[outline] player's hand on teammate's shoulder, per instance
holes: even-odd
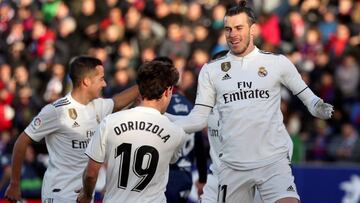
[[[11,203],[19,201],[21,201],[21,192],[20,185],[13,184],[9,184],[9,185],[6,190],[5,195],[5,199],[6,199]]]
[[[82,187],[81,189],[80,189],[74,192],[79,193],[76,201],[78,203],[90,203],[92,199],[92,196],[87,196],[84,192]]]

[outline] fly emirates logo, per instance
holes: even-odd
[[[238,90],[234,92],[230,93],[227,93],[223,94],[223,99],[224,97],[225,104],[241,100],[246,100],[250,99],[259,98],[266,99],[270,97],[269,92],[269,90],[259,89],[254,89],[252,88],[253,84],[253,82],[241,81],[243,82],[238,82],[237,85]]]

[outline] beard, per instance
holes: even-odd
[[[227,42],[228,45],[231,51],[234,55],[239,56],[243,54],[247,49],[249,47],[250,41],[250,34],[249,32],[246,38],[245,37],[245,42],[244,40],[242,45],[242,41],[240,45],[236,45],[238,46],[240,47],[235,48],[230,44],[232,43]]]

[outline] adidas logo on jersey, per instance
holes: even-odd
[[[222,80],[226,80],[231,79],[231,78],[229,74],[225,74],[222,79]]]
[[[287,189],[287,191],[290,191],[295,192],[294,188],[292,188],[294,187],[290,185]]]
[[[72,126],[73,128],[77,127],[80,127],[80,125],[75,121],[73,125]]]

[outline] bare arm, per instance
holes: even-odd
[[[86,203],[91,202],[94,190],[97,180],[98,174],[102,164],[93,160],[90,158],[83,174],[83,187],[78,196],[77,201],[77,202],[84,203],[82,202]]]
[[[17,140],[14,146],[12,157],[11,174],[10,183],[6,190],[5,194],[5,198],[9,200],[10,202],[13,201],[21,201],[20,180],[21,174],[21,170],[27,147],[32,141],[30,137],[24,132],[22,132],[17,139]]]
[[[119,111],[120,110],[124,108],[133,102],[137,98],[139,94],[138,85],[135,85],[125,90],[120,93],[113,96],[114,106],[113,112]]]

